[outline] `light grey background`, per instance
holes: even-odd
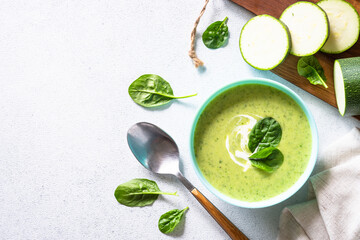
[[[245,78],[262,77],[273,79],[290,87],[304,99],[314,116],[319,130],[320,151],[324,150],[328,144],[360,124],[356,119],[340,117],[336,109],[271,73],[254,70],[243,61],[238,48],[238,37],[243,25],[253,15],[242,8],[227,0],[214,0],[210,2],[198,28],[198,38],[210,23],[229,17],[230,38],[227,47],[216,50],[208,50],[197,38],[197,54],[205,62],[206,70],[201,72],[195,68],[187,55],[192,27],[205,1],[181,0],[137,0],[127,1],[121,0],[35,1],[3,0],[0,11],[0,239],[227,239],[227,236],[179,182],[172,178],[162,177],[152,174],[138,164],[127,146],[126,137],[127,129],[136,122],[147,121],[158,125],[168,132],[178,143],[184,167],[184,175],[196,186],[227,216],[252,239],[275,239],[277,232],[279,215],[284,206],[306,200],[306,186],[287,201],[269,208],[252,210],[232,206],[216,198],[201,184],[190,164],[189,139],[192,122],[197,110],[207,97],[222,86]],[[128,97],[127,88],[131,82],[144,73],[155,73],[170,81],[176,95],[198,93],[197,97],[177,101],[159,110],[148,110],[137,105]],[[168,196],[160,197],[151,207],[139,208],[129,208],[118,204],[113,195],[114,190],[120,183],[139,177],[156,180],[163,191],[178,191],[179,197]],[[164,235],[156,228],[159,215],[173,208],[182,208],[190,206],[184,222],[171,236]]]

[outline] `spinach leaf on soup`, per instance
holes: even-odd
[[[163,105],[169,103],[173,99],[177,99],[191,97],[198,94],[188,95],[189,96],[176,97],[173,95],[173,91],[169,83],[159,76],[154,74],[146,74],[141,76],[132,83],[129,87],[128,92],[133,101],[138,104],[144,107],[154,107]]]
[[[171,210],[162,215],[161,216],[158,223],[159,230],[163,233],[169,233],[173,231],[175,227],[179,224],[183,217],[185,213],[185,211],[190,207],[187,207],[182,210],[176,209]]]
[[[252,129],[249,135],[249,140],[248,147],[251,152],[254,152],[255,150],[259,151],[263,149],[271,146],[272,147],[276,147],[278,146],[282,136],[282,130],[280,124],[274,119],[270,117],[266,117],[258,121]]]
[[[311,84],[316,85],[321,85],[325,87],[325,88],[329,88],[328,87],[326,83],[326,77],[323,69],[319,62],[315,56],[311,55],[312,56],[308,56],[302,57],[298,60],[297,69],[299,75],[304,77],[308,79]]]
[[[158,197],[159,194],[168,195],[177,195],[177,193],[171,193],[161,192],[161,191],[155,181],[150,180],[146,179],[134,179],[129,181],[118,186],[114,193],[115,197],[119,203],[130,207],[143,206],[151,205]]]
[[[222,47],[226,42],[229,36],[228,27],[226,24],[227,17],[222,21],[217,21],[211,24],[205,31],[202,36],[203,44],[204,42],[205,46],[211,49],[216,49]]]
[[[270,173],[277,169],[282,165],[284,158],[284,157],[280,150],[274,147],[270,147],[263,149],[253,154],[248,158],[251,162],[252,166]]]

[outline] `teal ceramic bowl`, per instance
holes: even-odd
[[[272,206],[289,198],[301,188],[307,180],[312,172],[316,162],[318,151],[318,135],[315,122],[311,113],[302,99],[297,94],[287,87],[277,82],[271,80],[259,78],[252,78],[233,83],[222,88],[210,96],[201,107],[197,113],[191,129],[191,134],[190,145],[192,160],[192,164],[198,177],[208,190],[221,199],[236,206],[247,208],[260,208]],[[194,141],[195,129],[199,119],[204,110],[213,99],[224,92],[232,88],[243,85],[247,85],[248,84],[257,84],[269,86],[277,89],[291,97],[301,108],[305,114],[309,123],[312,136],[312,148],[310,158],[307,166],[304,172],[293,186],[292,186],[284,192],[274,197],[262,201],[252,202],[241,201],[230,197],[222,193],[211,185],[202,174],[196,161],[194,147]]]

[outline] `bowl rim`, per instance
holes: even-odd
[[[292,90],[286,86],[276,81],[264,78],[247,78],[224,86],[212,94],[207,99],[200,107],[197,112],[191,128],[190,140],[191,162],[197,176],[205,187],[216,196],[224,201],[236,206],[247,208],[262,208],[272,206],[281,202],[289,198],[299,190],[303,186],[310,176],[314,168],[317,159],[318,151],[318,133],[314,118],[303,100]],[[278,195],[269,199],[255,202],[248,202],[235,199],[223,194],[209,183],[202,174],[196,161],[194,149],[194,135],[196,126],[201,115],[204,110],[212,100],[220,94],[232,88],[243,85],[247,85],[248,84],[258,84],[272,87],[286,94],[294,100],[298,104],[305,114],[310,125],[312,140],[312,148],[310,158],[307,166],[304,172],[294,184],[290,188]]]

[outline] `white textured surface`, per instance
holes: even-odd
[[[242,60],[238,46],[238,38],[242,25],[253,15],[229,1],[211,0],[197,30],[201,33],[213,21],[229,17],[230,38],[227,47],[216,50],[208,50],[201,42],[197,41],[197,53],[207,66],[205,71],[196,71],[187,55],[190,34],[194,21],[203,5],[203,1],[184,0],[122,1],[111,0],[103,1],[85,0],[73,1],[1,1],[0,17],[0,233],[2,239],[228,239],[226,235],[179,182],[172,178],[162,177],[152,174],[137,163],[127,145],[126,132],[130,126],[139,121],[148,121],[158,125],[168,132],[178,143],[181,153],[185,176],[196,186],[241,229],[252,239],[275,239],[280,211],[284,206],[305,200],[306,191],[305,187],[284,203],[268,208],[255,210],[238,208],[223,202],[207,191],[197,178],[190,164],[189,142],[190,128],[197,109],[210,94],[225,84],[253,76],[270,78],[285,84],[298,93],[310,107],[318,126],[320,142],[320,150],[355,126],[360,126],[359,122],[350,118],[342,118],[335,109],[271,73],[254,70]],[[174,102],[161,110],[150,110],[137,106],[128,96],[127,87],[135,79],[145,73],[157,73],[170,82],[176,94],[200,93],[197,97]],[[169,191],[178,190],[180,197],[163,196],[149,208],[128,208],[118,204],[112,195],[117,185],[135,177],[149,178],[157,181],[161,189]],[[184,223],[170,236],[161,234],[156,227],[160,215],[168,210],[190,206]]]

